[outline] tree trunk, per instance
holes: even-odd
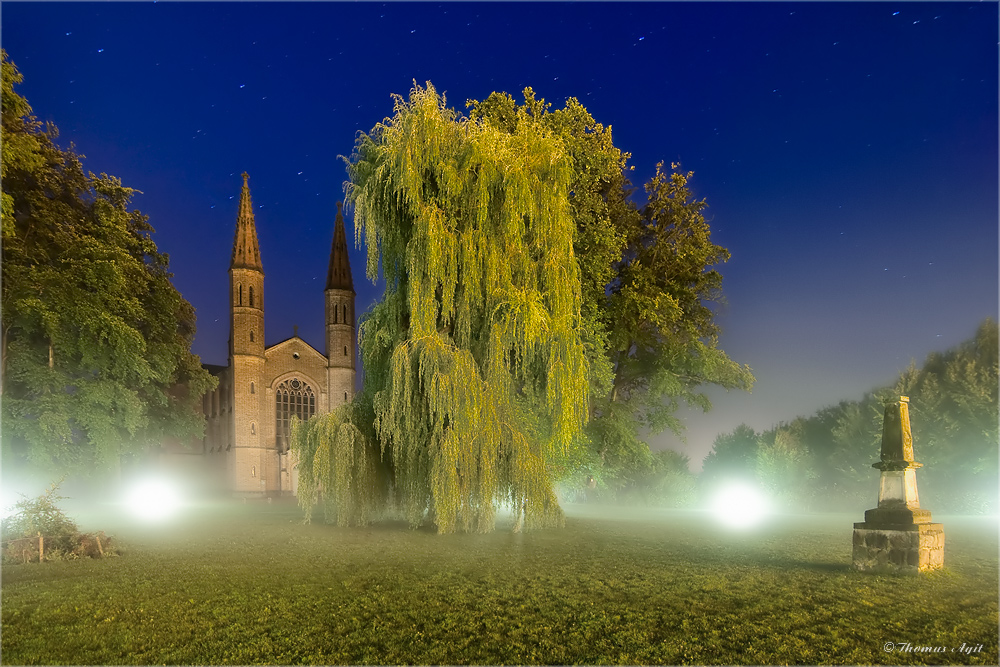
[[[618,360],[615,371],[615,376],[613,381],[610,401],[613,403],[617,401],[619,387],[623,380],[623,369],[624,365],[622,361],[622,354],[626,357],[635,343],[631,340],[625,350],[620,350],[617,352]]]

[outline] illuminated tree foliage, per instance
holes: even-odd
[[[559,137],[525,122],[513,134],[458,115],[429,84],[395,100],[395,115],[360,137],[349,165],[348,201],[355,206],[356,234],[368,242],[367,276],[375,281],[381,263],[387,294],[361,324],[360,341],[377,437],[393,468],[395,493],[410,524],[418,524],[428,511],[440,532],[492,530],[498,502],[523,510],[526,528],[561,524],[562,518],[546,461],[552,453],[568,447],[587,420],[588,367],[580,334],[580,275],[573,249],[574,225],[567,198],[572,170]]]
[[[647,444],[640,437],[640,428],[655,434],[667,428],[680,435],[683,426],[675,415],[682,402],[708,410],[711,404],[701,388],[711,385],[749,390],[754,380],[749,368],[733,362],[717,345],[718,330],[710,304],[721,301],[721,274],[713,267],[729,259],[729,251],[711,242],[710,228],[704,217],[705,201],[694,198],[689,183],[693,173],[658,165],[656,175],[644,186],[649,203],[639,211],[631,201],[632,187],[627,178],[629,155],[613,145],[611,128],[600,125],[574,97],[556,111],[527,87],[522,106],[505,93],[493,93],[484,101],[469,101],[472,116],[513,135],[528,125],[535,130],[553,133],[562,140],[571,161],[570,204],[575,226],[574,246],[582,281],[582,334],[591,371],[589,449],[598,459],[589,461],[593,475],[619,478],[622,483],[654,466]]]
[[[304,510],[306,523],[311,520],[314,507],[322,500],[326,521],[342,526],[369,524],[384,499],[384,486],[379,474],[379,453],[368,438],[354,425],[355,404],[350,403],[339,407],[332,412],[314,417],[305,423],[293,417],[291,429],[291,439],[298,462],[299,472],[297,494],[299,505]]]
[[[5,463],[26,461],[43,470],[77,473],[118,469],[122,458],[141,453],[169,436],[184,439],[201,434],[204,425],[199,399],[216,383],[189,349],[195,333],[195,312],[171,284],[167,257],[157,250],[147,218],[129,206],[134,191],[108,175],[85,174],[77,153],[55,146],[56,128],[50,124],[43,130],[26,100],[13,90],[22,77],[3,52],[2,73],[2,248],[2,329],[3,447]]]

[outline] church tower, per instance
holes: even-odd
[[[263,287],[264,274],[261,261],[248,180],[248,174],[244,172],[237,224],[229,273],[231,324],[229,362],[232,384],[232,403],[231,440],[233,447],[229,471],[231,490],[237,494],[259,494],[266,491],[268,478],[277,472],[267,456],[264,423],[263,381],[265,368],[264,335]]]
[[[338,201],[334,233],[325,292],[326,314],[326,343],[328,395],[330,411],[353,398],[356,372],[355,363],[355,296],[341,205]]]

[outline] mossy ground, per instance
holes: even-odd
[[[128,550],[119,558],[4,566],[2,585],[2,659],[5,664],[967,664],[998,664],[998,552],[996,519],[942,519],[947,534],[945,571],[914,578],[862,574],[850,570],[852,517],[845,515],[777,517],[756,532],[739,534],[718,530],[704,514],[570,506],[565,529],[514,535],[502,521],[493,535],[439,535],[392,522],[355,530],[303,524],[293,503],[210,506],[189,512],[187,522],[157,530],[121,525],[115,531]],[[944,653],[906,651],[910,647],[945,648]],[[982,649],[962,654],[961,645]]]

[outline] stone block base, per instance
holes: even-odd
[[[914,575],[942,568],[944,559],[944,533],[942,524],[932,523],[888,526],[863,523],[854,523],[853,542],[853,566],[856,570],[908,574]]]

